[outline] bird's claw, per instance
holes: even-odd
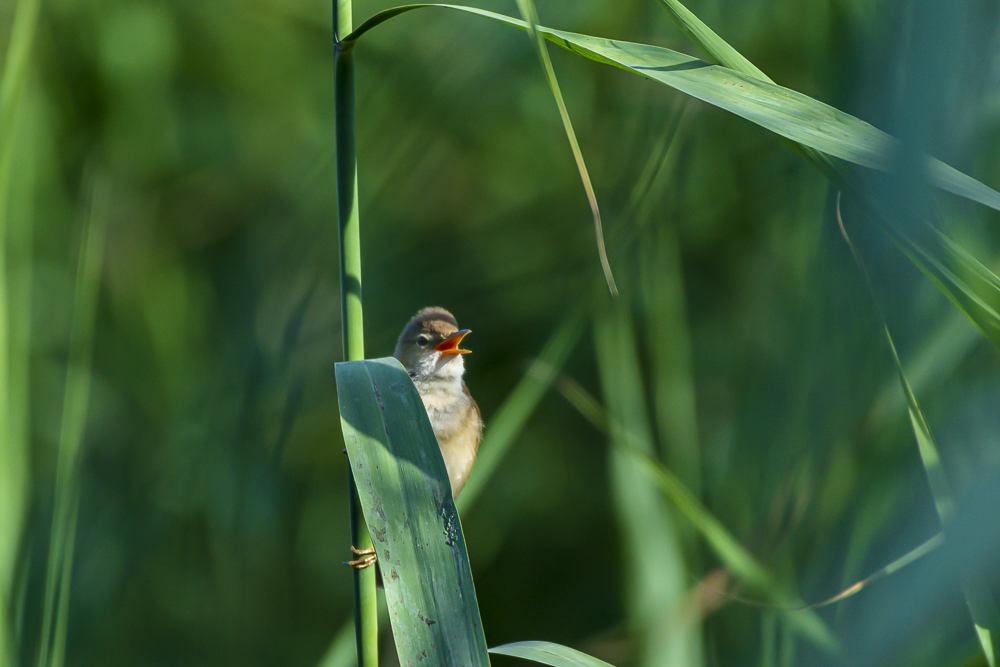
[[[351,545],[351,550],[354,555],[360,557],[358,559],[344,562],[344,564],[359,571],[368,567],[375,563],[377,559],[375,548],[371,547],[366,549],[359,550]]]

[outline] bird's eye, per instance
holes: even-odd
[[[417,341],[418,345],[422,346],[426,346],[430,341],[429,337],[422,334],[417,337]]]

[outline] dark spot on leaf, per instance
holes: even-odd
[[[390,576],[392,580],[397,580],[399,579],[396,568],[394,566],[390,571]]]
[[[418,611],[418,618],[429,626],[436,624],[436,621],[425,617],[421,611]]]
[[[443,521],[444,531],[446,538],[446,544],[453,547],[458,538],[458,516],[453,502],[448,502],[439,507],[439,515]]]
[[[380,498],[377,494],[373,494],[373,510],[379,518],[383,521],[387,520]]]

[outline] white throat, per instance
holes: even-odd
[[[461,392],[461,383],[464,372],[464,361],[461,355],[452,355],[444,356],[438,352],[421,355],[412,374],[413,379],[419,390],[422,385],[456,385]]]

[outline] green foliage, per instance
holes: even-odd
[[[40,3],[36,0],[16,4],[0,80],[0,666],[14,665],[18,660],[20,640],[15,623],[17,604],[15,592],[19,548],[30,499],[29,455],[30,447],[30,377],[29,362],[31,343],[33,200],[35,168],[34,143],[36,127],[32,117],[38,106],[30,99],[25,103],[25,89],[28,85],[30,51],[34,40]]]
[[[947,531],[956,510],[955,499],[927,421],[921,409],[905,372],[892,336],[881,312],[881,307],[871,285],[871,280],[867,268],[850,239],[844,226],[838,197],[838,223],[845,240],[848,244],[872,294],[876,309],[879,313],[884,334],[899,376],[899,382],[902,387],[922,464],[927,477],[939,519]],[[1000,639],[1000,617],[987,580],[981,573],[961,572],[963,592],[970,609],[984,656],[991,667],[997,664],[997,650],[1000,645],[995,646],[994,639]]]
[[[713,65],[662,47],[599,38],[535,26],[536,31],[550,41],[587,58],[621,68],[665,84],[681,92],[730,112],[788,139],[836,158],[868,168],[887,169],[898,145],[892,137],[859,119],[793,90],[727,68]],[[1000,193],[934,158],[920,158],[926,162],[929,178],[937,187],[1000,211]],[[531,25],[499,14],[461,6],[438,4],[420,4],[405,6],[382,12],[365,22],[344,41],[353,45],[364,33],[390,18],[414,9],[438,7],[464,11],[527,30]]]
[[[0,447],[0,581],[3,623],[22,664],[37,664],[81,229],[88,191],[84,165],[97,164],[113,190],[95,326],[89,409],[80,448],[78,517],[65,638],[66,664],[344,665],[354,653],[348,543],[347,472],[333,365],[344,359],[337,265],[338,203],[355,212],[364,280],[364,348],[370,358],[389,355],[402,324],[421,306],[443,305],[471,330],[467,379],[488,426],[478,468],[459,505],[486,638],[492,646],[527,638],[556,640],[617,667],[643,667],[667,660],[663,647],[705,665],[986,665],[954,565],[997,572],[995,534],[985,513],[996,506],[998,407],[999,358],[989,341],[1000,239],[996,213],[928,186],[918,158],[878,162],[879,128],[900,139],[910,155],[931,154],[994,189],[1000,172],[992,51],[999,20],[989,2],[907,3],[893,1],[693,0],[685,5],[781,88],[679,54],[696,50],[661,5],[651,0],[553,0],[537,4],[538,22],[619,59],[646,43],[651,57],[694,69],[641,74],[579,57],[549,38],[548,54],[597,198],[621,302],[611,314],[596,254],[590,211],[551,89],[523,32],[453,11],[412,12],[363,35],[353,49],[358,196],[337,196],[336,109],[329,1],[198,2],[53,0],[39,3],[38,34],[21,52],[24,81],[14,153],[4,253],[10,406],[24,435]],[[931,549],[941,528],[892,356],[862,278],[836,228],[828,181],[771,133],[654,79],[652,74],[693,89],[710,79],[748,86],[765,101],[790,89],[849,113],[871,142],[819,138],[888,170],[851,169],[862,194],[844,197],[853,240],[864,257],[902,364],[949,482],[956,511],[942,547]],[[573,377],[597,409],[599,429],[545,388]],[[636,552],[638,507],[629,507],[625,478],[654,510],[649,545],[664,561]],[[812,612],[752,607],[738,598],[780,607],[825,601],[871,573],[888,572],[847,599]],[[353,27],[392,5],[388,0],[353,0]],[[681,627],[699,646],[669,647],[651,628]],[[595,346],[613,326],[631,332],[628,351]],[[803,628],[816,618],[842,649],[837,656]],[[0,40],[14,34],[14,13],[34,4],[23,0],[0,14]],[[476,0],[475,8],[516,15],[510,0]],[[634,429],[648,452],[641,457],[619,445]],[[382,624],[383,661],[393,661],[388,622]],[[587,330],[594,314],[612,319],[597,337]],[[971,182],[931,166],[958,191]],[[610,429],[611,413],[629,421],[629,429]],[[612,386],[643,401],[624,406]]]
[[[75,284],[70,335],[70,351],[67,368],[56,469],[54,508],[47,567],[41,639],[38,657],[38,667],[60,667],[64,665],[73,564],[81,490],[80,466],[83,455],[81,449],[86,428],[90,397],[94,333],[99,287],[104,255],[110,196],[107,183],[94,174],[88,186],[90,192]]]
[[[624,539],[630,596],[633,602],[630,621],[642,636],[641,653],[643,663],[653,665],[697,665],[702,663],[698,615],[683,612],[688,579],[681,533],[654,483],[645,475],[636,461],[621,450],[627,445],[650,457],[655,450],[651,427],[646,410],[637,350],[630,315],[620,302],[600,314],[594,322],[595,347],[603,391],[612,418],[609,436],[616,447],[610,452],[609,465],[612,487]]]
[[[776,609],[788,611],[788,624],[826,650],[835,651],[838,643],[819,617],[805,609],[803,603],[784,591],[774,578],[732,535],[719,520],[708,511],[676,475],[655,460],[650,451],[648,436],[644,437],[619,416],[609,416],[598,402],[577,384],[564,379],[560,384],[561,392],[581,414],[602,431],[611,431],[613,444],[619,449],[617,456],[627,461],[632,469],[660,492],[697,531],[733,575],[753,590],[767,598]],[[648,551],[647,520],[651,512],[636,513],[634,519],[637,534],[635,549],[643,552]],[[608,373],[612,378],[635,377],[635,369],[618,365],[608,368]],[[623,492],[630,492],[633,487],[643,485],[634,481],[631,486],[622,485]],[[614,384],[608,395],[620,394],[620,388]],[[606,346],[610,349],[620,349],[617,339]],[[645,584],[649,578],[638,577],[639,585]],[[633,400],[628,402],[633,406],[641,404]],[[636,422],[637,428],[642,429],[641,422]]]
[[[494,474],[536,408],[579,340],[584,327],[584,313],[582,309],[576,308],[569,311],[547,342],[520,381],[503,402],[485,429],[475,467],[457,503],[459,508],[464,511],[471,506]]]

